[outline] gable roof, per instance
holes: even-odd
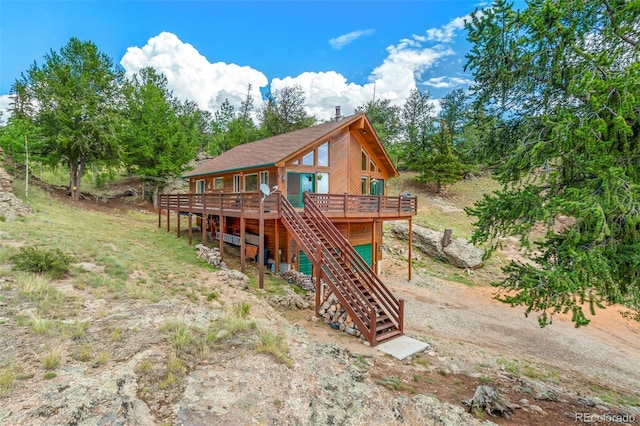
[[[237,146],[226,152],[204,163],[183,175],[184,178],[194,177],[217,173],[221,173],[255,168],[275,166],[302,150],[316,142],[326,139],[335,132],[351,125],[363,119],[367,123],[370,133],[375,133],[364,113],[360,113],[345,118],[339,121],[333,121],[248,143]],[[377,136],[375,136],[374,149],[377,155],[383,154],[386,165],[390,165],[391,173],[397,175],[397,171],[382,146]]]

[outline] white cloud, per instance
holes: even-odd
[[[464,28],[465,19],[468,17],[457,17],[445,25],[438,28],[433,28],[426,31],[428,40],[447,43],[452,41],[456,34],[456,31]]]
[[[327,120],[335,115],[335,106],[340,106],[342,115],[351,115],[355,107],[363,104],[373,98],[374,84],[359,85],[354,83],[347,83],[347,79],[337,72],[331,71],[329,72],[305,72],[295,77],[275,78],[271,83],[271,90],[275,91],[289,86],[298,85],[302,87],[306,97],[305,102],[308,112],[320,120]]]
[[[433,69],[445,58],[457,54],[445,43],[452,40],[457,30],[463,27],[464,18],[457,18],[439,29],[426,30],[426,35],[414,35],[387,47],[387,55],[379,66],[371,71],[367,83],[359,84],[347,81],[346,77],[336,71],[322,72],[304,72],[298,75],[275,78],[270,82],[270,89],[274,91],[297,84],[302,87],[308,112],[319,120],[327,120],[334,116],[336,106],[341,106],[343,115],[351,115],[355,107],[362,105],[376,97],[389,99],[393,105],[402,106],[411,90],[422,85],[438,88],[450,88],[471,83],[471,80],[459,77],[433,77],[423,82],[425,72]],[[211,63],[191,45],[180,40],[173,34],[164,32],[148,40],[146,46],[129,48],[120,62],[129,76],[147,65],[166,75],[170,88],[178,98],[193,100],[203,109],[215,112],[226,98],[237,108],[245,98],[248,83],[253,85],[254,108],[259,109],[263,103],[259,89],[269,84],[267,77],[261,72],[248,66],[242,66],[220,62]],[[334,38],[330,42],[334,48],[339,48],[359,37],[373,33],[373,30],[360,30]],[[440,43],[434,45],[434,39]]]
[[[374,29],[369,29],[365,30],[359,30],[355,31],[333,38],[329,40],[329,43],[334,49],[339,50],[344,46],[351,43],[361,37],[370,35],[374,33]]]
[[[457,87],[463,85],[469,85],[474,83],[474,80],[466,78],[454,77],[443,76],[431,78],[422,82],[422,84],[428,86],[436,88],[450,88]]]
[[[6,124],[7,121],[10,115],[9,110],[9,108],[11,104],[11,99],[10,95],[0,95],[0,124]]]
[[[237,107],[246,97],[248,84],[252,84],[252,96],[254,100],[254,105],[259,105],[262,101],[259,89],[267,85],[268,79],[263,73],[248,66],[242,66],[220,62],[211,63],[190,44],[182,42],[175,34],[164,32],[148,40],[147,44],[141,48],[137,47],[128,48],[120,63],[125,68],[127,76],[131,76],[144,67],[152,67],[157,71],[162,73],[167,77],[168,85],[176,97],[182,100],[191,100],[196,102],[200,108],[213,112],[218,109],[225,99],[229,99],[230,103]]]

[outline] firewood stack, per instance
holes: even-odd
[[[353,320],[347,313],[335,296],[331,295],[328,300],[322,304],[319,310],[319,314],[323,321],[328,324],[332,328],[345,332],[356,337],[360,337],[362,333],[358,329]]]

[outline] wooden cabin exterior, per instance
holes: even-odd
[[[189,181],[189,194],[168,194],[160,197],[159,224],[161,211],[174,211],[191,219],[194,215],[206,239],[206,231],[216,238],[241,247],[242,266],[244,270],[245,258],[256,257],[262,270],[263,265],[281,272],[292,268],[306,274],[322,274],[320,239],[331,250],[324,253],[332,257],[337,252],[344,256],[353,251],[354,260],[350,260],[349,267],[354,270],[353,262],[363,266],[376,282],[383,268],[382,249],[383,221],[388,220],[411,219],[418,209],[415,197],[388,196],[388,180],[399,175],[366,116],[362,113],[345,118],[238,146],[203,164],[182,176]],[[261,192],[261,184],[269,188],[268,196]],[[332,241],[325,241],[326,234],[331,234]],[[338,274],[327,269],[326,274]]]

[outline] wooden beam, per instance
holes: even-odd
[[[264,208],[263,197],[261,197],[259,207],[260,208],[259,215],[259,248],[258,259],[259,263],[258,267],[259,271],[259,288],[262,289],[264,288],[264,265],[265,261],[264,256]]]
[[[411,281],[412,279],[412,219],[410,216],[409,221],[409,227],[408,248],[408,280]]]
[[[245,274],[246,262],[246,244],[245,240],[246,238],[245,234],[246,230],[246,220],[242,210],[240,220],[240,238],[241,272]]]
[[[207,241],[206,238],[206,197],[204,193],[202,195],[202,205],[203,203],[201,222],[201,243],[205,246]]]
[[[169,203],[167,203],[167,232],[170,232],[170,212]]]
[[[226,229],[225,224],[225,219],[223,207],[223,193],[221,192],[219,196],[220,200],[219,199],[220,205],[220,223],[219,236],[220,234],[219,243],[219,249],[221,261],[223,259],[224,239],[223,235]]]
[[[322,260],[322,244],[318,243],[316,247],[316,255],[315,264],[316,274],[315,272],[316,279],[316,283],[315,288],[316,286],[315,296],[316,312],[319,316],[319,311],[321,306],[320,299],[321,301],[322,278],[322,270],[321,266]]]
[[[192,233],[193,235],[192,228],[192,207],[193,195],[189,193],[189,208],[188,225],[189,229],[188,230],[189,246],[193,245],[192,244]]]
[[[177,214],[177,238],[181,237],[180,236],[180,220],[181,222],[180,215],[180,210],[178,207]]]
[[[378,265],[377,246],[376,241],[377,243],[376,236],[377,221],[374,219],[372,226],[372,235],[371,239],[372,255],[372,267],[374,274],[379,275],[377,265]]]
[[[280,252],[279,223],[279,219],[275,219],[274,221],[275,245],[275,252],[273,258],[274,256],[275,262],[275,273],[279,273],[280,257],[281,257]]]

